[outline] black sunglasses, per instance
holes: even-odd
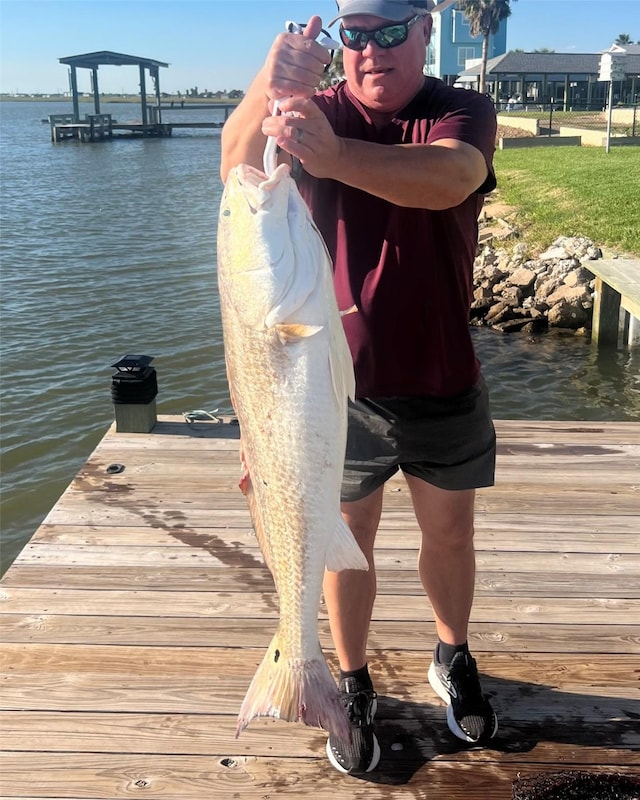
[[[407,21],[383,26],[373,30],[364,30],[344,28],[341,24],[340,31],[340,37],[344,46],[355,51],[364,51],[369,41],[374,41],[381,49],[389,49],[400,45],[406,41],[410,30],[417,21],[422,18],[422,15],[417,15]]]

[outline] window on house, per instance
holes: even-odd
[[[474,47],[459,47],[458,50],[458,66],[465,67],[466,60],[476,58],[476,51]]]
[[[456,18],[456,24],[462,26],[469,27],[469,21],[464,13],[454,9],[454,14]]]

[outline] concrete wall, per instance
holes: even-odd
[[[581,136],[554,136],[552,137],[526,137],[516,138],[500,137],[498,144],[500,150],[517,148],[536,147],[576,146],[581,146]]]
[[[559,127],[560,136],[581,136],[583,146],[606,146],[606,131],[563,127]],[[612,134],[610,141],[611,146],[630,145],[638,145],[640,142],[640,137],[618,136]]]
[[[604,146],[606,143],[606,131],[598,130],[593,130],[578,128],[561,126],[559,129],[560,136],[581,136],[583,146]]]
[[[498,124],[509,126],[530,132],[537,136],[539,135],[540,122],[538,118],[520,117],[512,113],[499,113],[497,117]]]
[[[612,121],[615,123],[631,125],[633,123],[634,113],[634,108],[612,108]],[[636,113],[636,121],[639,128],[640,126],[640,109]],[[607,111],[602,113],[603,119],[606,119]]]

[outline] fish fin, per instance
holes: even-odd
[[[241,477],[239,484],[241,490],[245,496],[249,509],[255,534],[266,564],[270,571],[274,574],[271,567],[272,561],[272,556],[268,538],[266,537],[257,501],[255,495],[249,471],[245,464],[245,469]]]
[[[352,356],[340,321],[335,325],[331,327],[331,333],[329,361],[332,384],[338,407],[341,408],[345,397],[353,400],[355,396],[355,377]],[[349,309],[346,313],[352,313]]]
[[[351,530],[343,518],[339,517],[338,523],[333,537],[328,547],[326,559],[326,569],[332,572],[336,572],[347,569],[355,569],[367,571],[369,567],[368,563]]]
[[[248,471],[246,469],[242,474],[239,481],[239,487],[242,493],[248,498],[249,493],[252,493],[253,489]]]
[[[352,313],[356,313],[358,310],[357,306],[354,304],[349,308],[345,310],[339,312],[341,317],[352,314]]]
[[[280,643],[280,634],[278,630],[252,680],[239,712],[236,739],[251,720],[257,717],[271,717],[291,722],[301,722],[307,725],[322,728],[342,738],[350,739],[350,725],[335,682],[330,672],[318,643],[316,657],[305,659],[287,657]]]
[[[246,497],[249,492],[253,492],[249,469],[246,460],[244,447],[241,439],[240,444],[240,460],[242,473],[239,482],[239,488]]]
[[[316,326],[292,323],[279,323],[274,326],[282,344],[286,344],[304,338],[312,336],[322,330],[322,326]]]

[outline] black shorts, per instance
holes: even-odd
[[[350,502],[364,498],[381,486],[399,470],[446,490],[463,490],[491,486],[494,482],[496,445],[495,432],[490,413],[488,393],[484,380],[480,380],[473,388],[454,398],[419,397],[365,398],[349,404],[347,449],[341,495],[342,502]]]

